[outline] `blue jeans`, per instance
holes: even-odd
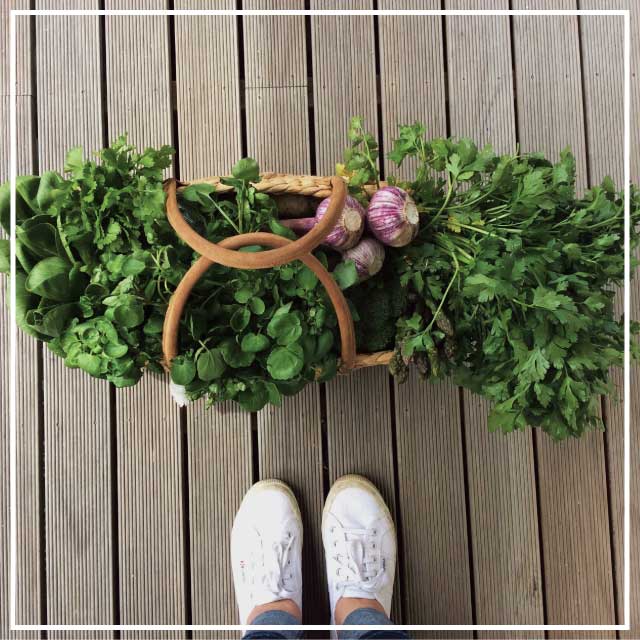
[[[344,621],[344,625],[377,625],[381,627],[393,625],[392,621],[384,614],[374,609],[362,608],[352,612]],[[365,631],[354,630],[350,631],[338,631],[339,640],[396,639],[408,640],[409,636],[406,632],[392,628],[387,631],[383,630]],[[299,630],[265,631],[255,630],[246,633],[242,640],[264,640],[273,639],[296,640],[303,637],[303,631]],[[253,622],[253,626],[278,625],[295,625],[300,623],[291,615],[282,611],[270,611],[257,616]]]

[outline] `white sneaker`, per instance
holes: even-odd
[[[348,475],[338,479],[333,485],[326,500],[323,514],[322,535],[326,560],[327,576],[330,599],[331,621],[334,625],[336,603],[342,597],[376,599],[383,607],[388,617],[390,612],[396,563],[396,535],[392,516],[380,493],[372,483],[362,476]]]
[[[247,624],[249,615],[255,606],[286,599],[292,599],[302,611],[302,571],[301,555],[303,539],[303,528],[299,508],[293,492],[286,484],[277,480],[264,480],[253,485],[243,499],[234,521],[231,537],[231,554],[234,583],[241,624]]]

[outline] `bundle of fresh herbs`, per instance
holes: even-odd
[[[342,286],[354,312],[359,351],[395,350],[390,370],[401,380],[409,363],[415,363],[426,378],[450,377],[494,402],[489,428],[507,431],[536,425],[558,440],[600,425],[597,408],[599,395],[611,392],[607,370],[622,359],[623,329],[613,310],[613,286],[623,281],[623,200],[608,179],[579,198],[574,191],[575,163],[567,151],[554,166],[539,154],[495,155],[489,147],[480,150],[468,139],[426,139],[422,125],[403,126],[388,158],[399,165],[409,157],[418,165],[414,181],[389,180],[392,186],[372,203],[364,186],[379,182],[376,142],[356,117],[349,130],[351,145],[339,170],[348,182],[351,194],[369,209],[364,240],[342,257],[331,248],[314,252]],[[171,164],[171,148],[138,152],[121,137],[95,161],[84,161],[80,148],[69,152],[63,175],[51,172],[17,179],[16,314],[20,328],[44,342],[69,365],[121,386],[135,385],[145,368],[162,372],[161,335],[164,315],[171,293],[198,256],[175,236],[164,215],[163,171]],[[180,354],[171,365],[172,384],[189,400],[207,396],[210,402],[234,399],[246,410],[256,410],[302,388],[308,381],[329,379],[337,372],[339,336],[333,307],[315,275],[299,262],[267,270],[244,271],[213,265],[192,292],[180,326]],[[239,233],[263,230],[294,238],[293,232],[279,221],[275,200],[253,188],[260,174],[255,160],[243,159],[225,182],[235,188],[233,196],[217,194],[210,184],[191,184],[179,192],[179,207],[197,232],[214,242]],[[0,186],[0,223],[9,228],[9,185]],[[0,240],[0,271],[9,271],[9,242]],[[632,221],[640,220],[640,195],[632,189]]]
[[[623,322],[614,315],[614,287],[624,279],[624,200],[609,178],[579,197],[575,193],[575,160],[567,150],[554,165],[538,153],[496,156],[490,147],[480,150],[469,139],[426,139],[423,125],[402,126],[388,158],[398,166],[409,158],[417,164],[414,181],[388,180],[411,192],[421,215],[419,235],[409,246],[387,252],[386,282],[367,281],[354,299],[362,317],[372,296],[385,299],[376,303],[379,326],[369,329],[366,347],[382,348],[376,337],[388,335],[389,316],[395,316],[396,330],[393,345],[397,352],[391,366],[393,374],[404,376],[407,362],[414,361],[426,377],[452,376],[459,383],[493,402],[488,428],[508,432],[529,426],[540,427],[555,439],[581,435],[585,430],[602,425],[598,412],[600,396],[612,392],[608,368],[622,363],[624,340]],[[378,181],[375,140],[362,129],[362,120],[355,118],[350,127],[351,147],[340,170],[350,181],[350,191],[365,201],[364,185]],[[640,192],[631,186],[631,229],[640,221]],[[393,309],[394,292],[401,286],[408,302],[400,313]],[[632,230],[631,246],[637,246],[638,235]]]

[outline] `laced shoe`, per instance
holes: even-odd
[[[234,521],[231,537],[231,555],[234,583],[241,624],[247,624],[250,613],[257,606],[280,600],[291,599],[302,609],[302,569],[301,554],[303,539],[303,527],[299,508],[293,492],[286,484],[277,480],[264,480],[253,485],[244,497]]]
[[[335,625],[335,610],[338,600],[342,597],[375,599],[381,604],[389,617],[390,612],[396,563],[396,534],[391,514],[381,495],[374,485],[362,476],[348,475],[338,479],[333,485],[326,500],[323,514],[322,533],[330,599],[331,621]]]

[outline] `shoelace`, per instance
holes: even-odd
[[[287,588],[285,584],[285,573],[287,568],[292,547],[295,539],[295,535],[289,534],[286,541],[274,542],[269,546],[263,546],[262,563],[264,570],[261,580],[264,587],[275,596],[284,598],[290,595],[293,591]]]
[[[372,567],[377,561],[377,554],[373,554],[373,557],[366,558],[366,537],[371,534],[368,530],[352,529],[343,529],[345,554],[338,553],[335,557],[338,564],[337,573],[338,577],[344,576],[336,582],[336,587],[341,590],[351,586],[366,592],[375,593],[384,576],[385,569],[382,563],[375,573]]]

